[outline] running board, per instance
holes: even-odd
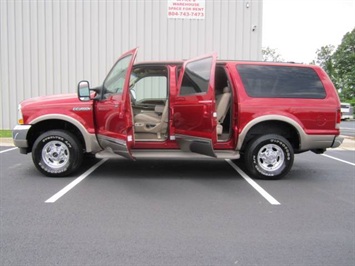
[[[132,154],[136,159],[143,158],[147,158],[151,159],[158,158],[179,158],[183,159],[190,158],[214,158],[216,157],[211,157],[200,154],[190,152],[186,152],[179,150],[165,150],[151,149],[149,150],[132,150]],[[227,151],[215,150],[215,154],[217,159],[239,159],[241,154],[237,151]],[[107,150],[102,151],[95,154],[96,158],[122,158],[122,156],[118,155]]]

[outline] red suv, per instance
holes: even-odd
[[[78,94],[61,95],[35,98],[23,101],[19,106],[19,124],[13,130],[14,143],[24,154],[32,152],[33,162],[40,172],[48,176],[65,176],[78,169],[84,158],[85,153],[102,153],[122,156],[130,159],[143,158],[162,158],[177,157],[184,158],[209,157],[227,159],[236,159],[243,158],[249,174],[256,178],[269,179],[277,179],[288,173],[292,166],[295,154],[311,150],[321,154],[328,148],[338,147],[343,140],[339,137],[339,127],[341,116],[339,99],[333,84],[322,69],[314,65],[216,60],[216,53],[184,61],[150,62],[134,64],[137,49],[133,49],[120,57],[100,87],[90,88],[88,81],[81,81],[78,85]]]

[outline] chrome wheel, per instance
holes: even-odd
[[[54,130],[48,131],[40,135],[33,144],[32,153],[32,159],[37,169],[45,175],[52,177],[60,177],[67,176],[71,173],[79,168],[83,159],[84,151],[80,141],[78,139],[73,133],[63,130],[57,129],[59,130]]]
[[[260,149],[257,155],[257,161],[260,167],[265,170],[268,171],[275,171],[279,169],[283,164],[285,159],[285,156],[283,151],[280,146],[272,144],[267,144]]]
[[[286,175],[290,170],[293,164],[294,156],[293,148],[289,141],[282,136],[275,134],[268,134],[253,138],[247,146],[243,155],[244,161],[246,165],[247,170],[252,177],[262,179],[269,180],[273,180],[278,179]]]
[[[42,149],[42,158],[44,163],[51,168],[56,169],[60,168],[68,164],[70,158],[70,154],[69,149],[67,145],[60,141],[49,141]]]

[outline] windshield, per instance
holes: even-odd
[[[132,56],[133,55],[128,55],[117,62],[112,69],[105,80],[104,84],[103,85],[105,94],[109,93],[110,94],[118,94],[122,93],[125,82],[127,70],[129,66]]]

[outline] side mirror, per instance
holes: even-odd
[[[88,81],[84,80],[78,83],[78,97],[80,101],[90,101],[90,86]]]

